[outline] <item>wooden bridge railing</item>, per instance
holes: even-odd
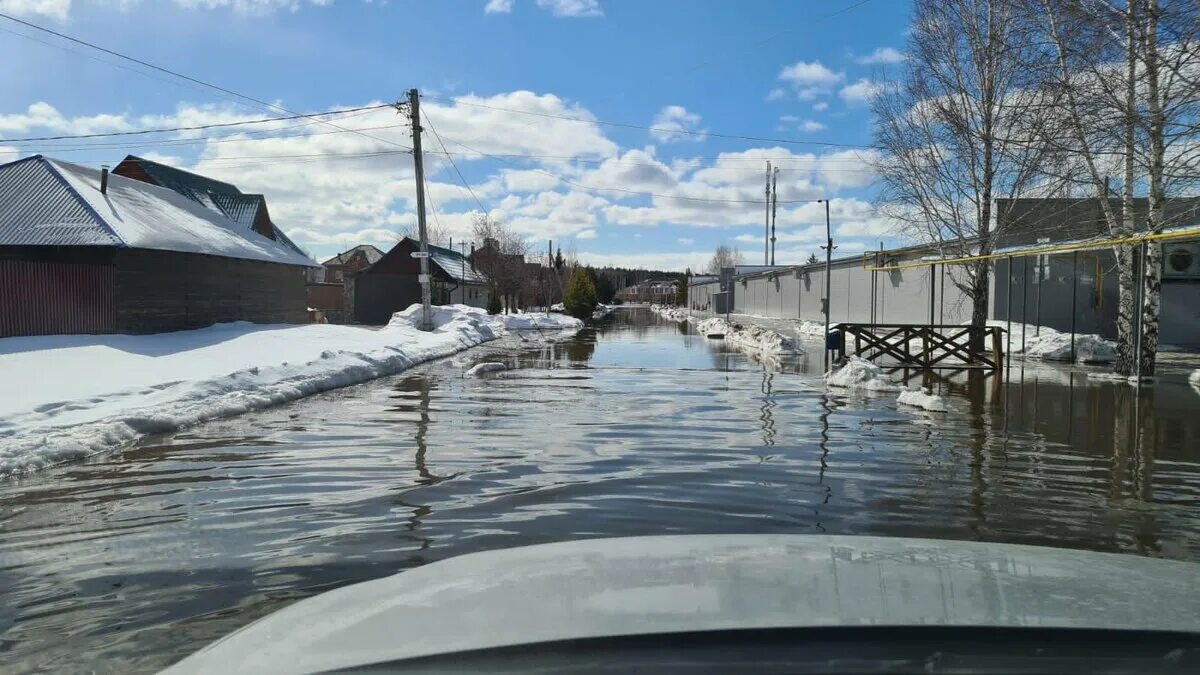
[[[981,327],[957,325],[917,324],[882,324],[841,323],[831,326],[831,331],[840,331],[842,335],[838,348],[839,356],[844,358],[847,352],[847,343],[853,339],[853,354],[873,361],[882,357],[889,357],[897,361],[894,365],[921,368],[974,368],[997,369],[1002,367],[1004,355],[1002,350],[1004,329],[992,326]]]

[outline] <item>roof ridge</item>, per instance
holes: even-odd
[[[58,182],[96,221],[109,235],[120,248],[129,246],[105,218],[99,214],[83,195],[78,192],[62,174],[60,169],[57,165],[58,161],[39,154],[34,157],[41,159],[49,172]],[[110,180],[114,177],[110,173]]]
[[[125,159],[134,161],[140,164],[145,170],[145,165],[152,165],[156,167],[160,167],[208,182],[218,184],[232,188],[234,192],[231,194],[242,195],[246,195],[235,184],[213,178],[167,164],[144,158],[133,154],[128,154]]]

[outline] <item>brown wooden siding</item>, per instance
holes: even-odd
[[[114,295],[115,269],[109,264],[88,264],[0,258],[0,337],[61,334],[110,333],[116,328],[116,318]]]
[[[116,254],[116,290],[118,331],[133,333],[159,332],[201,327],[220,322],[247,321],[258,323],[303,323],[307,321],[305,286],[302,267],[202,255],[132,249],[121,249]]]

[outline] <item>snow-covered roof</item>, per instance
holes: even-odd
[[[324,265],[343,265],[350,261],[356,253],[361,251],[366,257],[368,264],[373,264],[383,257],[383,252],[373,245],[366,244],[356,246],[332,257],[322,263]]]
[[[249,230],[253,229],[259,212],[267,209],[264,195],[243,193],[237,186],[134,155],[127,155],[115,171],[119,172],[127,164],[133,165],[153,183],[170,189],[210,209],[218,212]],[[275,224],[271,221],[272,237],[303,255],[302,250],[283,233]]]
[[[479,284],[486,284],[487,280],[485,276],[474,268],[473,264],[467,257],[456,251],[431,244],[428,248],[430,255],[430,260],[449,276],[458,283]]]
[[[284,243],[266,238],[223,215],[170,189],[110,173],[106,194],[100,191],[101,171],[37,155],[0,166],[0,245],[113,246],[205,254],[313,267],[315,263]]]

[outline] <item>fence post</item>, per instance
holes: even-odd
[[[1078,250],[1073,252],[1072,276],[1071,316],[1071,361],[1074,362],[1076,357],[1076,347],[1075,343],[1076,339],[1077,289]]]
[[[1023,256],[1022,281],[1022,330],[1021,349],[1024,356],[1026,349],[1027,319],[1027,300],[1028,270],[1028,265],[1029,255]]]
[[[1012,310],[1012,256],[1008,256],[1006,262],[1006,312],[1007,328],[1006,351],[1006,355],[1011,361],[1012,339],[1012,332],[1011,328],[1012,322],[1011,318]]]

